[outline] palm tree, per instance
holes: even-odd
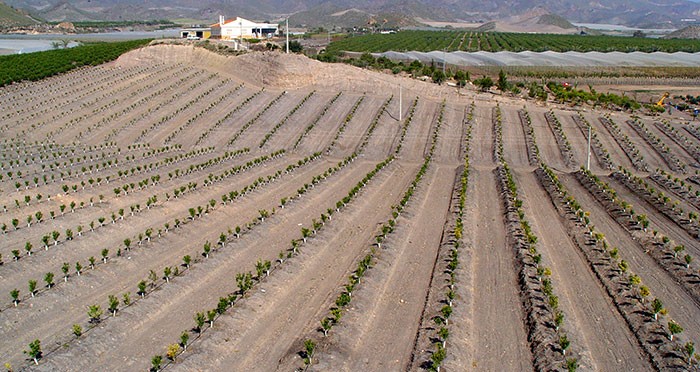
[[[28,241],[27,241],[25,245],[25,249],[27,252],[28,256],[31,256],[32,252],[33,245]]]
[[[435,343],[436,349],[433,353],[431,357],[431,363],[432,369],[438,372],[440,371],[440,366],[446,356],[446,352],[444,347],[443,347],[441,343]]]
[[[176,358],[180,350],[180,345],[178,344],[172,344],[168,346],[167,350],[166,355],[170,360],[175,361]]]
[[[106,263],[108,258],[109,250],[105,248],[104,250],[103,248],[101,252],[102,260],[105,264]]]
[[[82,268],[83,268],[80,262],[76,262],[75,267],[76,272],[77,276],[80,276],[81,274]]]
[[[684,259],[686,263],[686,268],[689,269],[690,267],[691,262],[693,261],[693,257],[689,255],[685,255],[684,258]]]
[[[442,346],[443,348],[446,347],[446,343],[447,339],[449,336],[449,331],[447,328],[443,327],[442,326],[438,332],[438,335],[442,340],[443,341]]]
[[[127,239],[124,239],[123,244],[124,242],[125,250],[128,251],[130,250],[131,242],[131,241],[128,237]]]
[[[191,257],[189,255],[185,255],[183,258],[183,261],[187,269],[189,269],[191,261]]]
[[[122,299],[124,306],[128,306],[131,304],[130,293],[131,292],[127,292],[123,294],[123,299]]]
[[[683,351],[687,357],[687,362],[690,366],[692,364],[694,356],[696,355],[695,352],[694,342],[690,341],[683,346]]]

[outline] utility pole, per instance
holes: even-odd
[[[285,26],[286,34],[286,52],[288,55],[289,51],[289,27],[288,16],[286,19],[286,28]]]
[[[588,125],[588,135],[587,154],[587,165],[586,169],[590,171],[591,150],[591,127],[592,126]]]

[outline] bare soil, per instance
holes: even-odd
[[[537,238],[536,243],[565,317],[563,327],[572,344],[566,357],[576,358],[581,370],[653,370],[644,344],[580,247],[581,242],[537,178],[530,160],[519,109],[529,113],[541,161],[557,171],[563,184],[580,203],[595,226],[668,311],[659,322],[664,328],[671,318],[685,329],[676,340],[700,342],[700,303],[682,285],[648,251],[642,236],[624,227],[571,173],[586,162],[586,137],[571,118],[579,111],[551,102],[543,104],[453,88],[348,66],[323,64],[300,56],[269,52],[227,57],[187,46],[159,45],[136,50],[109,64],[81,69],[41,81],[16,84],[0,89],[0,207],[0,224],[6,231],[0,235],[0,338],[0,361],[17,370],[148,370],[153,357],[160,354],[170,370],[292,370],[305,368],[305,340],[317,341],[308,370],[428,370],[437,343],[446,342],[444,370],[532,371],[539,361],[527,328],[532,311],[523,305],[517,248],[509,237],[495,173],[492,109],[498,105],[502,113],[504,160],[513,172],[524,214]],[[661,168],[683,179],[694,173],[692,154],[653,125],[659,118],[640,118],[680,161],[691,165],[689,175],[672,173],[663,157],[628,124],[632,113],[588,109],[582,114],[596,131],[613,164],[634,172],[629,157],[597,118],[609,114],[639,150],[651,169]],[[666,215],[615,179],[593,155],[590,168],[651,222],[649,227],[671,238],[695,258],[687,272],[698,272],[700,243]],[[445,305],[446,278],[445,240],[455,232],[445,230],[454,217],[466,152],[469,166],[462,237],[446,341],[439,338],[434,318]],[[339,320],[325,337],[320,328],[363,256],[375,249],[374,261],[355,289]],[[443,115],[431,162],[389,237],[377,248],[376,238],[429,156],[440,111]],[[252,272],[254,286],[197,333],[194,314],[215,309],[221,298],[238,294],[236,274]],[[572,150],[576,166],[568,167],[544,114],[551,110],[560,120]],[[293,254],[291,241],[302,242],[301,230],[324,218],[324,225]],[[178,344],[183,331],[190,336],[187,349],[172,360],[165,356],[169,345]],[[43,352],[37,367],[23,351],[38,338]],[[110,294],[121,298],[129,292],[132,304],[119,303],[116,317],[108,312]],[[698,146],[700,142],[682,129],[686,122],[670,115],[669,122]],[[98,322],[88,320],[87,308],[98,304],[105,312]],[[257,276],[255,264],[270,261],[270,273]],[[55,231],[60,234],[45,251],[41,238]],[[357,186],[359,191],[345,207],[341,200]],[[141,280],[148,284],[143,299],[136,293]],[[42,279],[51,271],[55,284],[49,289]],[[36,296],[29,295],[28,281],[37,280]],[[179,274],[164,278],[164,268],[178,268]],[[698,212],[698,207],[683,199],[682,208]],[[75,323],[84,329],[80,338],[71,332]],[[222,202],[232,191],[241,192],[233,201]],[[374,175],[377,163],[394,159]],[[8,294],[19,289],[17,307]],[[208,241],[214,249],[206,256],[202,249]],[[58,209],[75,201],[76,211]],[[189,268],[182,263],[185,254],[193,258]],[[416,98],[413,120],[405,121]],[[279,150],[285,150],[273,158],[260,158]],[[101,262],[102,249],[108,249],[106,263]],[[63,279],[63,263],[68,265],[68,279]],[[94,256],[98,266],[90,269],[89,258]],[[155,195],[158,200],[147,208],[147,200]],[[470,116],[471,138],[465,135]]]

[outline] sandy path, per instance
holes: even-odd
[[[462,164],[461,153],[461,149],[462,141],[466,141],[464,127],[464,123],[466,120],[465,109],[469,109],[464,105],[453,103],[447,103],[444,109],[443,123],[441,127],[434,158],[433,161],[439,164]]]
[[[450,202],[455,168],[444,166],[429,172],[422,186],[415,196],[414,204],[406,210],[405,220],[399,220],[395,235],[383,246],[375,266],[354,294],[352,304],[337,330],[333,330],[333,345],[329,356],[319,355],[320,363],[314,370],[360,371],[406,370],[409,365],[425,299],[427,294],[434,263],[440,243],[442,230]]]
[[[546,121],[543,113],[548,112],[536,106],[528,105],[528,111],[532,122],[532,126],[535,134],[536,142],[540,151],[541,160],[548,164],[550,166],[559,169],[567,169],[567,167],[553,133]]]
[[[501,105],[502,119],[504,156],[509,165],[513,167],[530,167],[528,156],[524,129],[521,123],[517,111],[521,108],[508,105]]]
[[[188,370],[206,363],[211,369],[224,369],[228,366],[234,365],[241,370],[274,370],[278,365],[279,359],[287,354],[296,352],[292,345],[299,334],[289,330],[302,330],[310,324],[314,328],[318,321],[315,314],[329,310],[325,305],[334,300],[333,293],[344,282],[349,271],[353,269],[355,260],[368,249],[376,225],[388,215],[392,203],[396,202],[412,177],[416,167],[405,167],[399,165],[390,170],[391,174],[383,174],[365,190],[358,200],[340,215],[336,215],[328,228],[301,249],[302,254],[263,284],[264,292],[256,291],[236,309],[221,318],[218,326],[178,365],[181,369]]]
[[[582,205],[583,209],[591,212],[591,220],[596,229],[604,234],[611,246],[619,249],[621,258],[626,260],[629,264],[630,270],[640,276],[643,284],[649,287],[651,294],[651,298],[658,297],[662,300],[671,317],[682,325],[684,329],[683,336],[693,340],[700,339],[700,306],[662,269],[656,263],[652,258],[645,254],[643,250],[618,223],[611,218],[607,213],[579,183],[571,176],[559,177],[567,188]]]
[[[560,112],[555,112],[562,125],[562,128],[572,146],[572,150],[576,164],[585,166],[587,161],[587,138],[581,131],[573,120],[571,115],[576,115],[578,114],[568,111],[564,111]],[[602,171],[602,166],[591,149],[591,169],[597,172]]]
[[[566,317],[564,325],[575,349],[583,351],[581,363],[595,370],[609,369],[631,371],[644,371],[650,368],[647,359],[640,349],[638,343],[602,286],[590,269],[587,262],[568,235],[566,228],[545,191],[539,184],[533,173],[515,172],[520,194],[523,200],[526,217],[532,224],[533,231],[538,237],[538,247],[544,258],[544,265],[551,268],[554,289],[560,300],[560,306]]]
[[[630,126],[626,121],[630,118],[619,114],[612,114],[611,116],[614,121],[619,125],[621,132],[625,133],[635,145],[648,164],[650,170],[660,168],[669,170],[668,166],[664,160],[649,143],[637,133],[635,129]]]
[[[197,266],[183,278],[175,280],[152,294],[136,306],[125,310],[123,314],[107,323],[91,336],[91,341],[96,347],[85,350],[80,345],[67,351],[58,353],[50,361],[61,369],[67,366],[113,366],[126,362],[123,366],[131,370],[148,361],[152,355],[158,353],[168,344],[176,340],[180,333],[192,325],[192,319],[195,312],[215,307],[217,298],[233,291],[235,287],[235,273],[252,270],[257,259],[275,259],[279,251],[288,248],[289,240],[299,234],[297,222],[306,223],[330,206],[321,201],[338,198],[347,191],[345,186],[336,187],[330,182],[322,186],[317,186],[304,202],[312,203],[313,207],[302,208],[306,204],[291,205],[266,221],[262,228],[235,241],[225,248],[225,254],[216,255]],[[297,180],[278,185],[274,197],[268,194],[254,195],[256,203],[252,205],[243,205],[228,212],[221,224],[208,223],[209,241],[216,240],[217,234],[227,226],[242,225],[254,217],[258,208],[270,209],[282,195],[289,194],[317,172],[307,172],[305,176],[299,175]],[[338,185],[355,184],[374,164],[358,164],[355,168],[347,171],[337,179]],[[178,264],[180,255],[169,255],[170,264]],[[154,329],[162,330],[156,334],[152,334]],[[81,359],[75,360],[75,355],[81,355]],[[199,250],[200,243],[193,248]]]
[[[344,91],[337,101],[319,121],[311,131],[304,136],[297,147],[296,152],[303,154],[307,154],[317,152],[324,151],[334,138],[338,129],[343,123],[345,119],[361,96]],[[293,138],[292,146],[305,128],[301,128],[295,133],[290,134]],[[356,111],[353,117],[359,114],[359,111],[362,105]]]
[[[415,110],[414,116],[406,132],[403,145],[401,150],[400,159],[413,162],[422,162],[429,150],[431,130],[435,124],[440,113],[440,103],[421,98],[418,103]],[[398,145],[398,135],[392,149],[395,150]]]
[[[502,370],[519,371],[532,370],[531,356],[523,321],[524,316],[518,293],[517,277],[514,267],[512,250],[507,245],[501,207],[495,180],[492,170],[473,167],[471,181],[475,186],[474,193],[468,197],[466,215],[470,216],[465,222],[466,240],[471,243],[471,261],[465,263],[471,272],[471,283],[464,283],[458,287],[458,297],[470,297],[471,308],[461,310],[469,313],[471,328],[467,331],[470,336],[467,353],[468,357],[466,367],[471,366],[473,370]]]
[[[347,125],[344,131],[338,139],[334,147],[333,154],[339,156],[344,155],[348,155],[357,149],[365,135],[373,119],[381,107],[388,97],[367,96],[362,102],[353,118]]]
[[[492,106],[476,106],[473,118],[470,161],[476,165],[493,165],[493,153],[494,149],[493,128],[491,116]]]
[[[590,124],[596,129],[599,139],[603,145],[609,152],[614,164],[621,165],[627,169],[634,170],[630,157],[618,143],[608,129],[601,123],[599,119],[601,116],[599,112],[587,113],[583,113]]]
[[[647,126],[648,130],[662,140],[670,149],[671,153],[675,155],[681,162],[681,164],[686,164],[689,166],[693,164],[697,166],[698,163],[693,156],[680,145],[673,139],[658,128],[655,124],[655,122],[661,122],[657,119],[648,119],[646,118],[641,121]],[[691,171],[695,167],[689,167],[688,170]],[[682,135],[685,133],[682,131],[678,132]]]
[[[235,144],[238,148],[243,147],[249,147],[252,149],[258,149],[261,142],[266,134],[270,132],[272,128],[281,122],[312,90],[301,89],[297,91],[290,91],[287,93],[251,126],[243,133]],[[293,126],[299,130],[308,122],[312,120],[315,115],[328,100],[326,96],[317,92],[306,101],[283,125],[265,145],[265,150],[273,149],[271,142],[276,137],[280,135],[280,130],[286,126]],[[305,124],[293,124],[301,122]]]
[[[364,156],[369,159],[378,160],[383,159],[391,153],[395,149],[401,129],[406,117],[408,111],[415,97],[412,97],[410,100],[404,97],[403,107],[404,113],[403,117],[404,121],[398,122],[398,112],[399,106],[397,97],[394,97],[391,103],[387,106],[386,110],[380,119],[372,136],[367,145]],[[426,102],[419,102],[419,106]]]
[[[327,106],[338,92],[317,92],[285,123],[281,126],[267,142],[263,149],[275,149],[280,148],[291,149],[298,137],[305,129],[309,125],[322,113],[323,108]],[[340,102],[337,99],[330,107],[331,109],[338,106]]]

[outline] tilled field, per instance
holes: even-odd
[[[695,175],[700,153],[700,128],[677,122],[605,111],[578,112],[569,108],[474,94],[459,95],[427,83],[404,80],[400,99],[399,79],[343,66],[329,66],[294,56],[260,54],[226,58],[185,47],[153,46],[127,54],[115,62],[0,90],[1,165],[0,192],[0,294],[0,360],[14,370],[301,370],[567,370],[697,370],[692,342],[700,340],[700,224],[700,179]],[[580,167],[587,163],[588,127],[592,129],[590,172]],[[40,340],[41,353],[30,352],[33,341]]]

